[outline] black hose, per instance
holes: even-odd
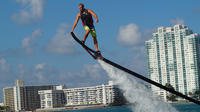
[[[176,91],[172,89],[162,85],[162,84],[156,82],[141,75],[126,68],[121,66],[120,65],[113,62],[105,58],[102,58],[103,61],[119,69],[132,75],[147,82],[156,86],[165,90],[178,96],[188,100],[189,101],[190,101],[196,104],[200,105],[200,101],[198,101],[181,93]]]

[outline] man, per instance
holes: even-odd
[[[95,22],[98,22],[98,18],[96,14],[91,10],[90,9],[86,9],[84,8],[84,4],[79,4],[78,9],[79,7],[80,13],[78,13],[75,21],[71,32],[73,32],[80,18],[81,18],[83,26],[84,26],[84,30],[86,31],[84,37],[82,41],[82,43],[86,43],[85,42],[87,38],[89,33],[91,33],[91,34],[93,38],[94,43],[97,53],[100,54],[100,51],[98,50],[98,46],[96,34],[95,28],[93,24],[93,20],[92,16],[96,17],[95,18]]]

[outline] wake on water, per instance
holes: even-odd
[[[164,102],[157,96],[152,94],[151,90],[147,89],[144,85],[138,82],[132,78],[129,78],[127,73],[124,72],[118,69],[113,67],[106,63],[101,60],[98,60],[98,61],[102,67],[107,73],[109,77],[110,77],[114,84],[118,85],[121,90],[123,90],[125,98],[126,98],[128,102],[132,103],[136,104],[135,105],[131,107],[133,112],[178,112],[177,110],[170,105]]]

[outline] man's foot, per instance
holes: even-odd
[[[97,52],[96,50],[97,54],[101,54],[101,53],[98,49]]]
[[[95,55],[96,57],[101,59],[102,57],[101,53],[98,49],[98,51],[96,51]]]
[[[85,44],[85,41],[84,40],[80,41],[84,44]]]

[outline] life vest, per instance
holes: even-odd
[[[83,26],[87,25],[88,26],[93,25],[93,20],[92,15],[87,11],[89,10],[85,9],[84,10],[80,12],[80,14]]]

